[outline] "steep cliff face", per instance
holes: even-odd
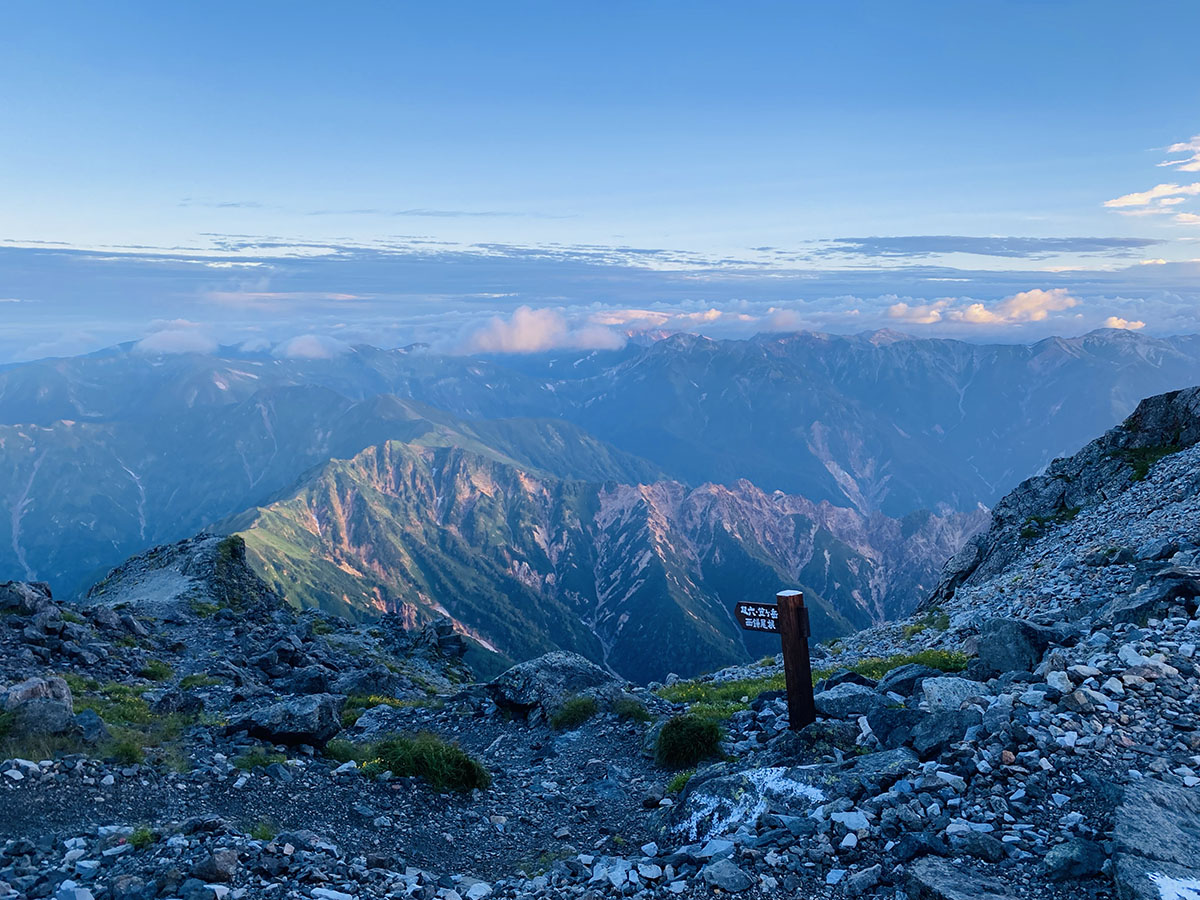
[[[981,520],[980,514],[922,515],[900,521],[762,491],[748,482],[692,488],[670,481],[634,484],[572,480],[457,447],[426,447],[390,441],[324,467],[292,494],[231,522],[247,541],[250,557],[266,580],[293,602],[360,618],[398,611],[413,620],[447,613],[476,641],[476,663],[495,665],[556,649],[571,649],[638,681],[660,678],[670,671],[690,673],[776,651],[771,638],[746,635],[733,623],[729,606],[748,597],[770,598],[780,588],[801,587],[807,592],[817,637],[832,637],[907,611],[928,591],[942,563]]]
[[[967,541],[949,563],[926,605],[950,598],[961,588],[980,584],[1008,567],[1046,528],[1073,520],[1081,511],[1113,499],[1144,478],[1157,460],[1200,443],[1200,386],[1146,398],[1123,423],[1102,435],[1071,457],[1054,460],[1045,473],[1026,480],[994,507],[990,527]]]

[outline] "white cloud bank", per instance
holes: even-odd
[[[591,322],[570,323],[561,312],[550,308],[534,309],[526,305],[516,308],[508,319],[496,316],[467,336],[459,349],[465,353],[534,353],[557,349],[618,349],[626,343],[624,338],[603,324]]]
[[[1104,327],[1109,328],[1123,330],[1138,330],[1144,328],[1146,323],[1139,320],[1129,320],[1125,318],[1117,316],[1109,316],[1104,323]]]
[[[942,299],[923,304],[895,303],[888,308],[888,317],[913,324],[933,324],[945,321],[977,325],[1002,325],[1041,322],[1046,320],[1051,313],[1063,311],[1077,306],[1080,302],[1064,289],[1056,288],[1051,290],[1035,289],[1018,293],[990,306],[980,302],[965,302],[955,299]]]

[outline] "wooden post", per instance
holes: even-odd
[[[776,597],[778,612],[778,627],[782,640],[782,652],[785,670],[789,724],[790,730],[798,730],[815,721],[816,717],[808,642],[810,631],[808,612],[804,604],[802,592],[793,590],[779,592]]]

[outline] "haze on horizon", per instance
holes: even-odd
[[[1180,2],[1050,4],[858,3],[832,5],[618,3],[592,8],[536,3],[328,7],[316,4],[178,5],[10,4],[0,11],[0,61],[7,135],[0,156],[0,363],[85,352],[132,339],[148,352],[212,351],[217,345],[338,347],[361,341],[389,347],[423,340],[451,353],[618,347],[630,332],[694,331],[719,337],[804,329],[845,333],[889,327],[915,334],[1010,342],[1112,327],[1162,334],[1200,332],[1200,59],[1194,51],[1200,7]]]

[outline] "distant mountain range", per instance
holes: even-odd
[[[336,611],[351,618],[402,610],[412,619],[449,614],[488,654],[472,657],[485,671],[559,647],[580,652],[635,680],[661,679],[670,671],[689,674],[777,650],[778,638],[746,636],[734,623],[730,606],[750,596],[770,600],[781,587],[805,589],[817,639],[839,635],[905,612],[934,586],[942,564],[987,517],[982,514],[918,514],[902,521],[761,491],[745,480],[729,488],[708,484],[692,489],[673,481],[633,484],[566,479],[514,463],[493,452],[391,441],[323,467],[288,496],[226,523],[245,538],[249,557],[266,580],[294,603]]]
[[[910,611],[934,570],[966,535],[980,507],[1125,416],[1140,397],[1200,382],[1200,336],[1155,339],[1130,332],[1104,331],[1029,345],[978,345],[880,332],[847,337],[805,333],[720,342],[685,334],[616,351],[473,358],[438,355],[421,346],[388,351],[362,346],[328,359],[284,359],[227,349],[212,355],[146,356],[129,344],[87,356],[39,361],[0,368],[0,578],[46,578],[62,597],[80,593],[126,556],[224,521],[244,527],[259,565],[294,600],[366,614],[382,605],[413,611],[460,607],[461,625],[509,659],[561,644],[629,669],[646,651],[638,611],[653,609],[661,622],[688,621],[679,639],[699,667],[743,658],[752,651],[729,627],[722,604],[737,593],[803,583],[817,599],[830,632]],[[339,533],[312,534],[303,514],[335,522],[334,497],[362,500]],[[555,560],[539,544],[531,523],[567,542]],[[391,567],[419,544],[432,554],[425,566]],[[458,496],[485,471],[495,498]],[[491,599],[473,605],[459,594],[487,583]],[[634,572],[645,552],[654,571],[639,581]],[[395,485],[380,473],[401,470],[413,480]],[[484,532],[505,533],[503,554]],[[725,529],[732,520],[748,523],[734,538]],[[811,563],[829,557],[828,579]],[[624,502],[632,519],[609,517]],[[919,550],[901,534],[915,526]]]

